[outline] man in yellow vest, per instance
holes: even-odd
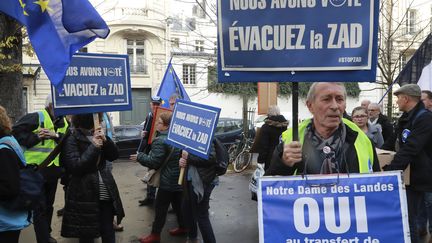
[[[45,109],[41,111],[27,114],[20,119],[13,127],[13,134],[23,149],[27,164],[33,164],[40,165],[45,159],[56,146],[65,134],[68,128],[68,124],[66,119],[62,117],[55,117],[53,108],[51,94],[46,98]],[[61,169],[58,155],[49,165],[48,167],[43,169],[41,173],[45,176],[44,195],[43,200],[38,208],[34,210],[33,218],[33,222],[37,240],[37,243],[52,243],[57,242],[51,235],[51,221],[53,212],[53,208],[58,180],[61,174]]]
[[[378,161],[374,146],[367,136],[352,122],[342,117],[346,107],[346,90],[343,83],[331,83],[322,82],[318,83],[313,83],[307,96],[306,104],[313,117],[299,124],[299,141],[292,141],[292,129],[285,131],[282,135],[282,142],[275,149],[270,166],[266,172],[266,175],[285,175],[304,174],[355,173],[367,173],[380,170]]]

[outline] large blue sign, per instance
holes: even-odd
[[[408,217],[405,190],[402,184],[400,172],[386,172],[384,173],[367,174],[333,175],[328,176],[318,175],[304,177],[299,176],[285,177],[264,177],[260,179],[258,195],[259,205],[259,220],[260,242],[277,243],[312,243],[321,242],[344,243],[357,243],[410,242],[409,236]]]
[[[218,42],[219,50],[218,67],[219,81],[225,82],[246,81],[375,81],[377,57],[378,1],[374,0],[363,1],[357,0],[248,0],[218,0]],[[337,76],[345,72],[343,77]]]
[[[52,92],[54,100],[53,103],[56,115],[103,112],[111,111],[132,110],[130,78],[128,56],[124,55],[114,55],[96,54],[80,53],[73,56],[65,77],[62,91],[58,91],[52,85]]]
[[[166,142],[171,145],[187,151],[206,160],[210,151],[211,144],[214,134],[214,130],[217,124],[220,112],[220,108],[213,107],[204,105],[182,100],[177,100],[172,117],[168,135]]]

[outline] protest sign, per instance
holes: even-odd
[[[52,86],[53,103],[56,116],[57,115],[88,113],[129,110],[132,109],[130,80],[128,60],[128,56],[124,55],[115,55],[80,53],[74,55],[63,82],[63,90],[57,90]]]
[[[383,172],[374,174],[326,175],[312,175],[305,177],[300,176],[282,177],[260,177],[258,194],[259,210],[259,224],[260,242],[277,243],[358,243],[410,242],[409,236],[408,217],[405,190],[402,184],[401,172]]]
[[[377,0],[364,1],[356,0],[304,0],[293,1],[271,0],[218,0],[218,44],[219,50],[218,57],[218,77],[221,82],[258,81],[375,81],[377,57],[378,11],[379,5]]]
[[[184,150],[188,151],[188,152],[205,159],[208,159],[208,155],[210,151],[211,143],[214,135],[214,131],[218,121],[220,110],[220,108],[213,107],[183,100],[177,100],[174,110],[166,143]]]
[[[157,107],[153,118],[152,121],[150,132],[148,139],[148,144],[151,144],[156,137],[156,131],[157,133],[156,126],[156,122],[160,117],[160,115],[166,113],[170,113],[170,115],[173,111],[169,109],[165,108],[158,106],[160,107]]]

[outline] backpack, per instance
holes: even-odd
[[[229,154],[227,149],[224,145],[219,139],[215,138],[214,139],[214,143],[216,155],[217,162],[216,171],[217,176],[220,176],[225,174],[226,173],[229,162]]]
[[[20,159],[24,166],[20,170],[19,174],[20,178],[20,187],[19,192],[17,197],[4,203],[3,206],[8,209],[14,210],[25,211],[34,209],[39,205],[41,200],[44,182],[44,179],[41,173],[37,170],[37,166],[27,165],[22,151],[15,139],[12,138],[5,141],[1,141],[0,148],[7,148],[15,152]]]

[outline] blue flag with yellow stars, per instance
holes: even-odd
[[[51,82],[58,90],[62,90],[62,82],[71,59],[72,55],[78,50],[92,41],[97,37],[106,38],[109,33],[109,29],[105,22],[90,3],[88,0],[0,0],[0,11],[16,19],[26,27],[31,43],[40,62],[46,74]]]
[[[190,99],[184,88],[173,67],[172,68],[171,60],[170,60],[165,73],[157,94],[157,95],[163,99],[162,103],[162,107],[169,108],[169,99],[173,94],[177,94],[178,98],[183,100],[190,101]]]

